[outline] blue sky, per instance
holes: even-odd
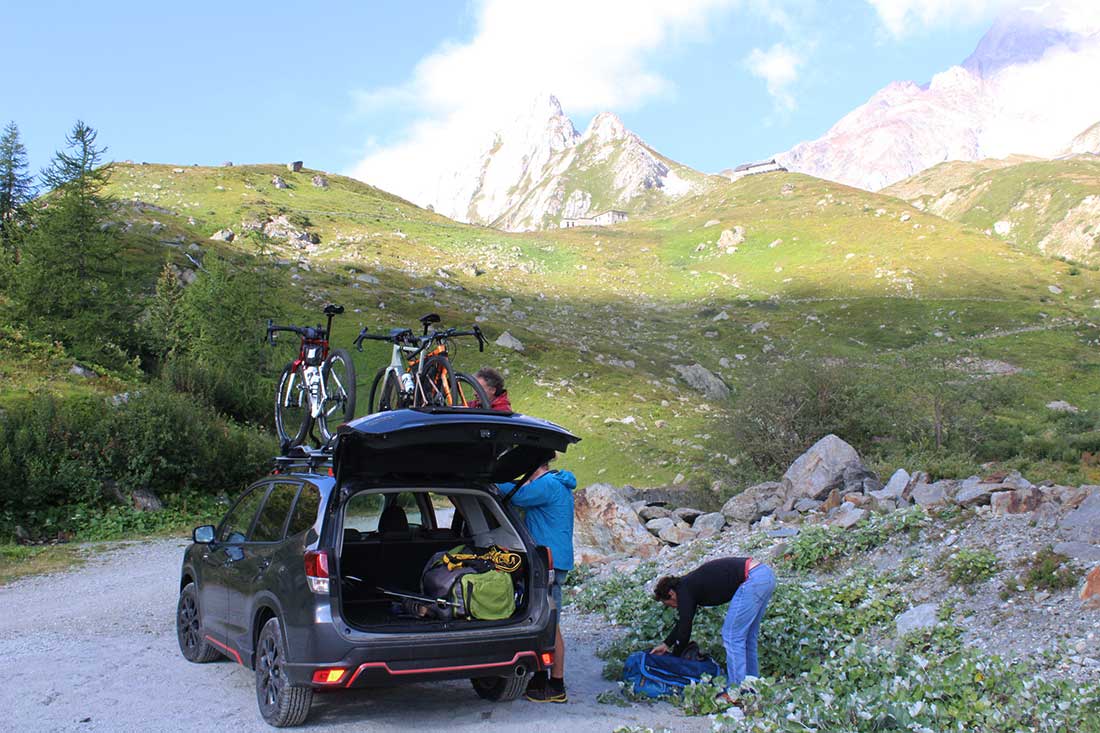
[[[926,17],[928,3],[915,0],[831,0],[769,3],[762,0],[678,0],[674,11],[641,2],[579,4],[604,7],[599,34],[583,33],[584,13],[546,31],[557,34],[551,43],[537,42],[546,27],[538,9],[520,1],[325,3],[318,9],[278,1],[169,4],[109,1],[100,3],[18,2],[7,8],[4,56],[20,60],[21,73],[7,76],[0,90],[0,123],[14,119],[19,124],[35,170],[45,165],[77,117],[96,127],[112,158],[191,164],[304,160],[311,167],[346,173],[383,152],[417,144],[416,132],[448,118],[459,108],[478,124],[492,125],[503,104],[530,97],[549,84],[580,129],[603,107],[618,112],[628,126],[667,156],[710,172],[770,154],[817,136],[886,83],[899,79],[923,81],[967,56],[988,26],[996,1],[980,3],[961,15],[943,0],[941,11]],[[483,54],[478,52],[494,34],[517,41]],[[630,13],[665,13],[671,16],[630,21]],[[448,78],[446,68],[461,68],[464,77]],[[515,73],[501,81],[501,66]]]

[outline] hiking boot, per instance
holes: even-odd
[[[533,689],[531,685],[528,686],[525,696],[527,700],[534,702],[566,703],[568,700],[566,692],[563,684],[556,684],[549,682],[540,687]]]
[[[526,688],[525,695],[531,696],[534,693],[538,693],[546,688],[549,684],[549,677],[546,671],[541,671],[535,673],[530,680]]]

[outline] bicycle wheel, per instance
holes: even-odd
[[[368,409],[371,414],[378,412],[402,408],[406,406],[399,388],[396,374],[383,367],[378,370],[374,378],[370,391]]]
[[[458,392],[454,373],[449,360],[444,356],[433,356],[426,361],[421,373],[414,406],[453,406]]]
[[[490,409],[491,400],[482,386],[475,378],[468,374],[456,371],[455,378],[457,385],[456,398],[454,402],[455,406],[470,407],[478,407],[482,409]]]
[[[322,376],[325,393],[325,399],[318,425],[323,440],[327,442],[335,432],[335,426],[348,422],[354,418],[356,398],[356,381],[355,368],[350,353],[343,349],[332,350],[322,367]]]
[[[285,451],[301,443],[309,432],[312,420],[309,407],[309,394],[301,374],[294,367],[293,363],[288,363],[282,372],[277,387],[275,403],[275,425],[281,448]]]

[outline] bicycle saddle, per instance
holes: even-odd
[[[323,311],[325,315],[338,315],[344,313],[344,307],[341,305],[329,304],[325,306]]]
[[[441,317],[438,314],[432,313],[421,317],[419,321],[426,327],[432,324],[438,323],[441,321]]]

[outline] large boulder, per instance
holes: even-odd
[[[850,464],[860,464],[860,459],[854,448],[835,435],[830,434],[822,438],[792,463],[782,477],[782,482],[785,492],[785,509],[790,509],[799,499],[808,498],[818,500],[824,500],[834,488],[842,487],[844,480],[844,473]]]
[[[899,499],[910,483],[911,478],[908,472],[903,469],[898,469],[891,476],[885,486],[881,489],[869,492],[875,499]]]
[[[1033,486],[1009,491],[1000,491],[992,494],[990,500],[991,510],[994,515],[1021,514],[1034,511],[1040,506],[1043,496],[1040,490]]]
[[[595,484],[574,492],[575,514],[574,541],[576,545],[581,545],[611,554],[620,553],[646,558],[655,555],[662,544],[648,532],[622,491],[608,484]]]
[[[1080,596],[1085,608],[1100,610],[1100,564],[1090,571],[1080,592]]]
[[[690,365],[672,365],[683,381],[712,401],[721,402],[728,400],[730,393],[729,387],[717,376],[701,365],[697,363]]]
[[[947,503],[954,494],[957,485],[955,481],[947,480],[942,480],[932,483],[921,482],[913,485],[907,490],[913,502],[923,507],[939,506]]]
[[[659,538],[667,543],[676,545],[683,544],[697,538],[697,533],[694,529],[685,525],[674,524],[661,530],[659,534]]]
[[[856,493],[864,494],[881,489],[882,485],[876,474],[865,467],[858,459],[857,460],[846,465],[843,469],[842,475],[843,487],[843,493],[847,494]]]
[[[784,497],[784,488],[782,484],[775,482],[765,482],[748,488],[727,501],[721,509],[721,513],[732,523],[738,523],[751,524],[766,515],[773,513],[782,505]]]
[[[504,331],[494,343],[499,346],[516,351],[521,352],[525,350],[524,344],[518,339],[513,336],[507,331]]]
[[[726,523],[726,517],[720,512],[713,512],[704,514],[696,518],[693,527],[699,538],[704,538],[714,536],[721,532]]]
[[[1059,526],[1068,535],[1066,539],[1094,544],[1100,544],[1100,491],[1093,491],[1079,506],[1062,519]]]

